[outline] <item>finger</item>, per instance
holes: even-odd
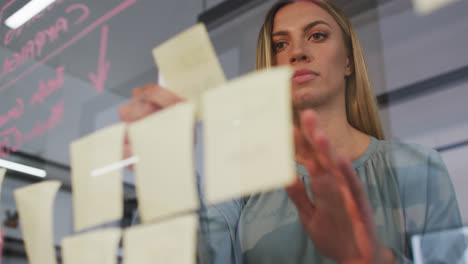
[[[339,198],[339,193],[343,192],[342,188],[347,185],[339,167],[336,162],[334,150],[333,150],[330,142],[324,132],[318,129],[315,132],[315,136],[313,145],[316,146],[315,151],[316,151],[315,156],[316,161],[315,166],[315,170],[311,170],[306,166],[309,172],[310,188],[314,196],[314,200],[316,203],[320,203],[324,200],[330,201],[331,197]]]
[[[153,83],[151,83],[144,86],[138,87],[133,90],[132,95],[132,100],[130,103],[122,105],[119,110],[120,119],[125,122],[132,122],[142,118],[146,116],[162,109],[180,102],[185,101],[174,93]]]
[[[153,87],[161,87],[158,84],[154,83],[148,83],[143,86],[142,86],[135,88],[132,94],[132,97],[137,97],[143,95],[149,91],[150,90],[155,88]]]
[[[296,161],[302,164],[304,164],[305,161],[308,156],[307,146],[308,144],[304,137],[296,126],[294,126],[293,129],[293,136],[294,140],[295,152]]]
[[[379,244],[380,242],[374,218],[373,210],[370,204],[365,191],[364,186],[352,167],[350,162],[342,157],[338,157],[338,163],[342,171],[344,176],[348,183],[349,189],[354,199],[355,203],[355,209],[359,212],[359,216],[362,221],[362,226],[358,223],[354,226],[355,232],[357,237],[363,237],[363,234],[368,234],[368,236],[373,243],[374,244]],[[365,247],[360,249],[363,252],[368,251],[368,248]]]
[[[316,146],[317,152],[317,159],[321,169],[325,170],[329,170],[331,168],[335,165],[335,160],[333,151],[329,141],[325,134],[325,133],[320,130],[318,130],[314,139],[314,145]]]
[[[144,86],[139,86],[141,87],[136,87],[132,92],[132,98],[134,98],[138,97],[143,94],[144,88]]]
[[[340,184],[346,186],[348,184],[345,178],[341,169],[338,165],[336,158],[337,157],[335,152],[331,145],[330,141],[322,131],[318,130],[316,133],[315,142],[316,147],[317,145],[317,151],[318,169],[321,173],[326,174],[331,179],[328,179],[338,185]]]
[[[128,103],[120,105],[118,112],[119,112],[119,117],[122,122],[131,122],[131,116],[130,112],[132,111],[131,108],[131,103]]]
[[[158,106],[159,107],[164,108],[184,101],[186,100],[176,94],[167,89],[155,84],[153,84],[146,86],[144,93],[145,99],[150,102]]]
[[[160,87],[160,86],[154,83],[148,83],[143,86],[136,87],[132,92],[132,98],[134,98],[139,97],[143,95],[155,87]]]
[[[303,149],[305,150],[304,158],[311,161],[315,163],[314,170],[321,165],[318,159],[318,153],[319,153],[317,144],[315,139],[317,134],[321,130],[317,129],[316,118],[315,111],[308,109],[301,112],[301,127],[300,132],[303,136],[304,140],[300,143],[307,147]]]
[[[296,149],[296,161],[303,165],[306,169],[308,173],[309,181],[309,185],[314,196],[319,200],[321,195],[330,193],[330,187],[329,180],[324,178],[329,178],[326,174],[323,169],[320,169],[320,165],[316,155],[310,146],[310,144],[305,138],[298,128],[294,127],[294,138]]]
[[[132,99],[132,101],[126,104],[121,105],[119,109],[119,116],[122,122],[132,122],[140,119],[158,110],[160,110],[155,105],[148,103],[146,103],[140,100],[136,99]]]
[[[316,120],[315,113],[313,110],[307,109],[300,113],[301,121],[301,131],[305,137],[307,141],[311,144],[313,144],[313,140],[315,136],[316,126]]]
[[[286,187],[286,190],[290,198],[293,202],[298,210],[301,216],[305,219],[309,219],[314,216],[315,211],[315,207],[311,201],[310,201],[305,187],[303,183],[296,174],[296,182],[290,186]]]
[[[319,166],[318,163],[317,158],[315,154],[311,148],[308,142],[297,128],[294,128],[294,137],[296,154],[295,157],[297,162],[301,164],[306,168],[308,172],[310,177],[314,176],[318,171]]]
[[[361,213],[364,213],[366,216],[373,215],[372,210],[369,203],[364,187],[360,179],[357,175],[354,169],[351,165],[349,161],[342,157],[339,157],[337,162],[349,188],[351,194],[356,202],[359,209],[361,209]]]
[[[128,130],[126,130],[124,138],[123,147],[122,159],[124,160],[129,158],[133,156],[132,149],[131,151],[131,146],[128,134]],[[129,165],[129,166],[125,167],[130,170],[133,170],[133,165]]]

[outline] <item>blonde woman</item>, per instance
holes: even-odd
[[[291,81],[295,124],[294,133],[298,178],[294,185],[209,207],[203,216],[207,224],[201,231],[211,263],[400,263],[411,262],[410,235],[461,226],[461,219],[451,181],[440,155],[433,150],[419,146],[385,142],[363,54],[356,34],[348,18],[338,8],[328,1],[280,1],[270,9],[260,32],[257,49],[256,68],[260,69],[282,65],[291,65],[296,69]],[[155,85],[149,85],[138,90],[141,95],[122,107],[120,112],[122,121],[131,122],[153,112],[178,102],[178,97]]]

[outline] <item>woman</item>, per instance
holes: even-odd
[[[340,10],[328,1],[281,1],[273,6],[267,15],[259,36],[256,64],[257,69],[289,64],[296,70],[292,79],[292,96],[294,111],[294,137],[298,176],[297,182],[287,188],[267,192],[209,207],[205,212],[207,226],[201,228],[214,263],[244,262],[249,263],[393,263],[411,261],[410,235],[462,226],[453,188],[446,168],[436,151],[419,146],[385,142],[360,43],[349,20]],[[140,89],[142,96],[121,108],[121,120],[130,122],[177,102],[179,98],[154,84]]]

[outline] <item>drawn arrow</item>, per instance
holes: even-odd
[[[95,87],[97,92],[100,93],[104,89],[106,80],[107,80],[109,68],[110,68],[110,62],[106,60],[106,56],[108,36],[108,26],[106,23],[102,28],[101,36],[99,53],[98,64],[97,74],[90,72],[89,77],[91,81]]]
[[[10,87],[16,83],[29,74],[35,71],[39,67],[43,64],[54,58],[68,48],[73,45],[98,27],[138,2],[138,0],[123,0],[122,2],[97,19],[65,43],[58,48],[53,51],[45,57],[28,68],[19,74],[11,80],[0,87],[0,92]],[[12,0],[0,10],[0,15],[5,8],[16,0]],[[7,75],[3,74],[4,75],[0,75],[0,82]]]

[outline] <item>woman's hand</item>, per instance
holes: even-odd
[[[141,119],[153,113],[157,112],[175,104],[184,101],[184,100],[170,91],[155,84],[150,83],[144,86],[135,88],[132,93],[132,100],[128,103],[121,105],[119,109],[119,115],[122,122],[130,123]],[[131,147],[128,136],[128,132],[125,133],[124,143],[123,160],[132,156]]]
[[[340,263],[391,263],[395,261],[392,251],[382,246],[379,239],[371,208],[360,180],[351,166],[350,162],[334,153],[325,134],[317,128],[313,110],[306,110],[301,115],[301,129],[294,128],[294,139],[296,147],[296,160],[307,168],[310,176],[310,186],[313,198],[313,203],[308,198],[305,187],[299,177],[295,183],[287,188],[288,194],[297,207],[301,221],[311,240],[321,254]]]

